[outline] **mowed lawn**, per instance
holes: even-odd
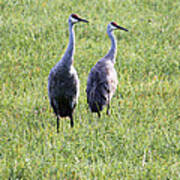
[[[96,0],[86,1],[82,0],[76,1],[52,0],[0,0],[0,7],[0,179],[114,179],[180,179],[180,20],[180,0],[143,0],[139,1],[125,0]],[[60,120],[60,133],[56,134],[56,118],[49,104],[47,92],[47,80],[50,69],[60,60],[68,44],[68,18],[71,13],[76,13],[91,22],[87,24],[80,23],[75,26],[76,41],[76,49],[74,59],[74,65],[78,73],[80,81],[80,93],[79,102],[74,114],[75,127],[71,129],[68,117]],[[85,92],[88,73],[95,63],[109,51],[110,41],[106,33],[106,26],[111,21],[115,21],[121,26],[127,28],[129,32],[119,31],[115,32],[117,40],[117,55],[115,67],[117,71],[119,82],[117,90],[111,102],[111,115],[107,117],[104,109],[101,119],[89,111]]]

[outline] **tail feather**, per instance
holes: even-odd
[[[87,101],[92,112],[97,112],[102,111],[104,105],[105,106],[107,103],[107,99],[106,95],[103,94],[105,93],[101,93],[103,92],[99,90],[101,89],[97,89],[93,91],[92,91],[87,94]]]

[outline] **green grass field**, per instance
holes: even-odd
[[[49,0],[0,0],[0,179],[95,179],[180,179],[180,20],[180,0],[144,0],[140,1],[130,0],[95,0],[87,1],[81,0],[77,1]],[[64,53],[68,43],[68,18],[71,13],[75,13],[90,21],[89,25],[81,23],[75,26],[76,40],[76,46],[74,66],[77,70],[80,81],[80,93],[79,102],[74,114],[75,122],[75,127],[71,129],[68,117],[60,121],[60,133],[56,134],[56,119],[50,106],[47,94],[47,80],[50,69],[55,65]],[[116,63],[115,67],[118,73],[119,85],[111,103],[111,116],[106,116],[105,109],[100,119],[89,111],[86,101],[86,83],[88,74],[93,65],[106,54],[110,46],[110,41],[106,33],[106,26],[111,21],[115,21],[120,25],[127,28],[130,32],[116,31],[118,47]]]

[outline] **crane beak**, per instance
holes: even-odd
[[[87,20],[80,18],[77,19],[82,22],[89,23]]]
[[[117,29],[123,30],[127,32],[128,30],[127,29],[122,27],[118,25],[117,26],[116,25]]]

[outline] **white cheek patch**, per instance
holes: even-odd
[[[114,30],[118,28],[116,27],[111,24],[110,25],[110,29],[113,30]]]
[[[78,20],[72,17],[71,16],[71,21],[74,23],[78,22]]]

